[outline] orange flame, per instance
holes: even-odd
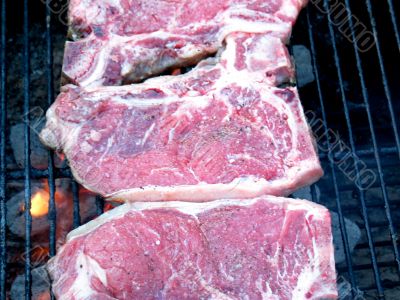
[[[30,211],[32,216],[35,217],[40,217],[45,215],[48,213],[49,203],[49,195],[47,192],[43,190],[39,190],[39,191],[35,193],[31,200],[31,207]]]

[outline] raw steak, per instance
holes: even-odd
[[[90,190],[116,200],[135,201],[155,201],[159,200],[206,201],[221,198],[249,198],[265,194],[286,195],[300,187],[314,182],[323,174],[295,87],[281,88],[268,86],[272,82],[279,82],[292,75],[292,69],[286,48],[279,39],[267,35],[239,34],[227,36],[227,47],[219,57],[202,62],[197,68],[181,76],[165,76],[152,79],[142,84],[118,87],[82,88],[67,85],[47,113],[47,125],[40,135],[44,143],[65,153],[76,179]]]
[[[198,204],[181,202],[125,204],[105,214],[70,233],[67,244],[63,246],[55,258],[49,261],[48,270],[53,280],[53,290],[58,300],[93,299],[293,299],[336,299],[337,295],[330,217],[328,210],[322,206],[303,200],[265,196],[257,199],[223,200]]]
[[[306,4],[307,0],[280,0],[270,1],[252,0],[217,0],[213,1],[203,0],[161,0],[138,1],[116,0],[99,1],[95,0],[71,0],[69,9],[70,26],[73,38],[85,37],[80,41],[66,42],[63,72],[70,82],[83,86],[114,85],[130,82],[136,82],[151,75],[160,73],[169,67],[193,64],[208,55],[217,51],[222,45],[225,36],[232,32],[269,33],[286,41],[300,9]]]

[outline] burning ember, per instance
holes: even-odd
[[[38,190],[33,196],[31,200],[31,207],[30,211],[32,216],[35,217],[40,217],[45,215],[48,213],[49,201],[49,193],[43,190]]]
[[[39,246],[47,246],[49,235],[49,221],[47,217],[49,206],[50,197],[48,185],[46,181],[38,181],[32,183],[32,191],[30,212],[32,216],[32,225],[31,236]],[[56,239],[57,241],[57,246],[61,245],[64,241],[67,233],[73,229],[73,197],[70,188],[71,183],[69,179],[56,180],[55,204],[57,213]],[[7,223],[11,233],[21,238],[25,238],[25,221],[24,190],[13,196],[7,203]],[[84,189],[79,189],[79,205],[81,218],[80,220],[83,224],[96,216],[95,196]]]

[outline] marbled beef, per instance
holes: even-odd
[[[259,199],[223,200],[198,204],[181,202],[125,204],[105,214],[70,233],[67,243],[61,248],[56,257],[50,260],[48,268],[53,281],[52,289],[58,300],[129,299],[272,299],[278,300],[295,299],[337,299],[330,217],[328,210],[322,206],[303,200],[265,196]]]

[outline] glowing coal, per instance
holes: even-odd
[[[31,233],[32,241],[38,245],[48,245],[49,237],[49,220],[48,216],[49,206],[49,191],[47,181],[41,182],[32,182],[31,205],[30,212],[32,216],[32,229]],[[57,215],[56,230],[57,246],[62,244],[68,232],[73,229],[73,200],[69,179],[62,179],[56,181],[56,186],[55,203]],[[14,195],[7,203],[7,223],[11,233],[21,238],[25,238],[25,219],[24,190]],[[96,213],[95,196],[82,188],[79,193],[79,202],[81,221],[85,222],[95,217]]]

